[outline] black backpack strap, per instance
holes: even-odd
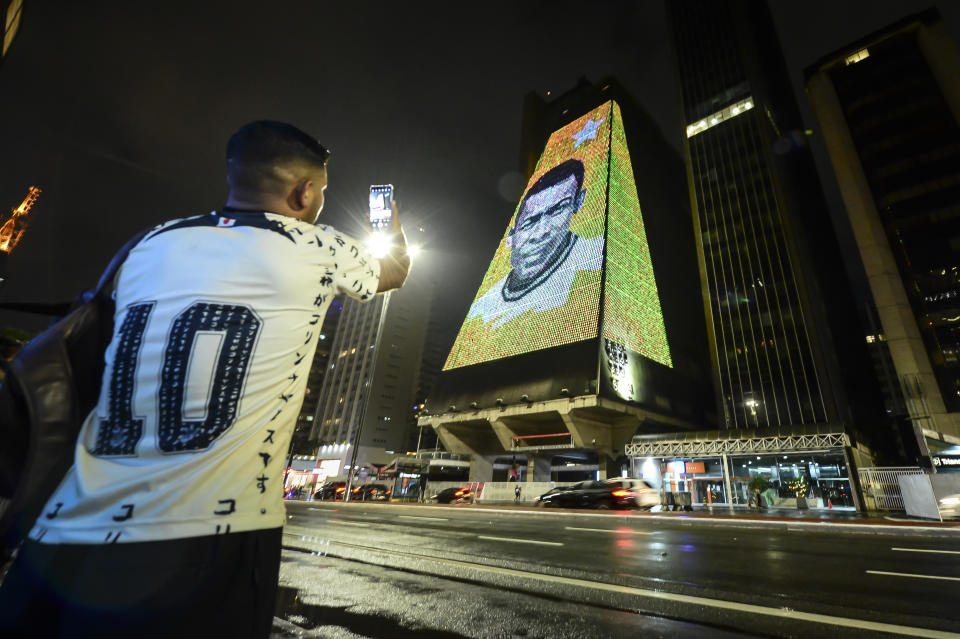
[[[99,294],[114,278],[131,250],[142,240],[149,230],[144,230],[138,233],[125,243],[113,257],[99,280],[97,285],[93,292],[93,296]]]
[[[0,382],[0,438],[6,445],[0,460],[4,467],[0,477],[0,492],[12,500],[0,514],[0,566],[29,530],[43,506],[73,462],[73,454],[82,421],[96,403],[99,393],[103,367],[103,352],[112,334],[113,301],[109,289],[119,269],[132,249],[145,236],[145,230],[131,238],[113,257],[94,290],[84,294],[73,311],[25,345],[10,362],[0,361],[0,368],[5,374]]]

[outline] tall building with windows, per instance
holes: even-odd
[[[833,165],[879,319],[878,335],[886,342],[920,450],[934,458],[946,449],[960,456],[960,52],[946,33],[937,9],[908,16],[827,55],[806,69],[806,88]]]
[[[762,0],[686,1],[666,3],[682,101],[684,147],[721,429],[775,429],[783,434],[811,427],[846,433],[858,444],[882,444],[882,405],[826,203],[806,140],[809,133],[802,123],[768,7]]]
[[[349,465],[358,427],[363,423],[356,465],[386,464],[398,453],[405,450],[410,439],[411,418],[422,373],[421,368],[434,287],[425,268],[414,270],[403,287],[387,296],[379,295],[369,302],[344,301],[316,405],[309,438],[319,461],[330,475],[345,474],[345,466]],[[383,327],[379,351],[375,350],[377,331],[382,318]]]
[[[323,381],[329,365],[332,346],[341,314],[342,314],[345,295],[338,295],[331,303],[322,325],[323,332],[318,337],[318,344],[308,376],[307,386],[304,399],[292,438],[290,455],[311,457],[317,449],[311,437],[318,404],[323,386]]]

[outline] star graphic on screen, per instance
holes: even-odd
[[[599,128],[605,119],[606,118],[601,118],[598,120],[588,120],[582,129],[575,133],[570,137],[575,141],[574,148],[578,148],[584,141],[595,139]]]

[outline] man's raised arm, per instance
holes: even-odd
[[[400,224],[397,205],[395,201],[391,202],[392,209],[392,224],[389,248],[387,254],[379,259],[380,265],[380,277],[377,292],[384,292],[400,288],[404,283],[410,271],[411,261],[407,251],[406,237]]]

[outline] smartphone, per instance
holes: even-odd
[[[393,185],[372,185],[370,188],[369,206],[370,210],[370,219],[371,225],[374,230],[384,229],[391,226],[393,193]]]

